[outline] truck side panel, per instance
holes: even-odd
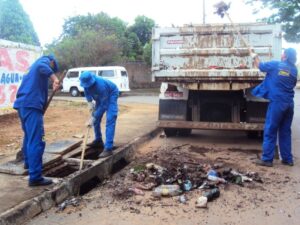
[[[253,69],[252,60],[248,52],[248,46],[244,46],[242,42],[230,24],[218,24],[216,25],[209,25],[191,26],[175,28],[154,28],[153,33],[153,56],[152,61],[153,80],[164,82],[175,82],[189,89],[198,90],[240,90],[254,86],[262,80],[264,75],[255,68]],[[281,32],[280,25],[250,24],[237,24],[244,38],[263,61],[274,59],[280,59],[281,51]],[[201,81],[202,85],[198,85]]]

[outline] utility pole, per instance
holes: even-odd
[[[205,24],[205,15],[206,17],[205,12],[205,0],[203,0],[203,24]]]

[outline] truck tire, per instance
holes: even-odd
[[[191,134],[192,129],[179,129],[178,131],[178,135],[184,137],[190,136]]]
[[[178,130],[173,128],[164,128],[164,132],[166,136],[167,137],[171,137],[176,136]]]
[[[80,93],[77,87],[73,87],[70,89],[70,93],[72,97],[76,97],[79,96]]]

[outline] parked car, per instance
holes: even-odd
[[[119,90],[120,94],[123,92],[127,92],[130,91],[129,84],[128,74],[125,68],[124,67],[116,66],[108,66],[106,67],[87,67],[75,68],[69,69],[63,81],[63,87],[62,92],[66,92],[71,94],[71,96],[75,97],[81,95],[83,96],[84,89],[80,86],[80,83],[79,78],[80,74],[86,71],[89,71],[94,73],[98,76],[100,76],[113,82],[116,84]]]

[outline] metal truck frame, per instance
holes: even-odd
[[[189,25],[181,27],[163,28],[153,27],[152,46],[152,80],[158,82],[162,82],[159,100],[159,114],[158,127],[163,128],[167,136],[182,135],[189,135],[193,129],[246,130],[250,136],[256,135],[263,130],[268,101],[251,96],[250,90],[262,81],[266,75],[253,66],[253,61],[249,55],[248,46],[244,46],[234,28],[229,24],[208,24],[206,25]],[[236,24],[242,35],[262,61],[268,61],[274,59],[280,59],[281,53],[281,25],[271,25],[256,23],[248,23],[246,24]]]

